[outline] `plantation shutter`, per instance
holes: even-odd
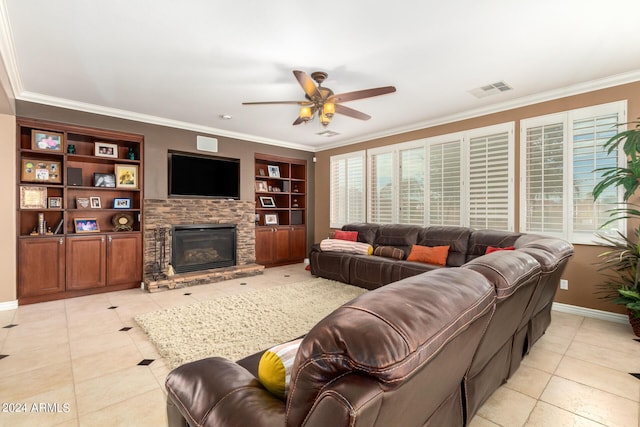
[[[501,132],[485,136],[478,136],[470,138],[469,151],[469,223],[471,228],[482,229],[486,228],[501,230],[511,230],[509,218],[509,194],[510,190],[509,179],[509,132]]]
[[[443,225],[458,226],[462,224],[461,211],[461,142],[458,140],[449,142],[428,145],[429,178],[428,225]]]
[[[383,152],[385,153],[370,154],[369,159],[370,164],[369,185],[369,221],[375,223],[393,223],[394,181],[393,152]]]
[[[406,224],[424,225],[425,189],[424,183],[425,171],[425,149],[423,145],[421,147],[403,150],[399,152],[400,171],[399,200],[399,223]]]
[[[562,233],[564,222],[564,182],[564,152],[565,130],[563,122],[526,128],[525,133],[525,146],[524,150],[526,173],[524,188],[524,198],[526,214],[524,218],[524,231],[531,232]]]
[[[361,151],[339,156],[331,156],[330,161],[330,227],[335,228],[339,228],[346,224],[365,221],[365,152]]]
[[[587,233],[591,234],[600,230],[600,226],[609,219],[608,210],[618,207],[618,193],[616,188],[608,188],[599,198],[594,204],[592,191],[594,186],[601,178],[601,173],[594,171],[599,168],[616,166],[618,159],[616,151],[609,156],[602,148],[605,142],[619,131],[616,125],[619,121],[618,113],[595,117],[574,119],[572,125],[573,177],[572,181],[573,197],[573,233]],[[612,223],[605,227],[605,231],[614,231],[619,229],[620,224]]]

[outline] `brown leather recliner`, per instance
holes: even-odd
[[[209,358],[186,364],[173,370],[167,378],[169,425],[214,426],[332,426],[444,426],[463,425],[464,417],[461,383],[495,308],[496,295],[494,286],[486,277],[472,269],[448,268],[408,278],[363,295],[339,308],[312,328],[302,342],[294,363],[288,398],[285,403],[267,392],[256,378],[255,368],[258,355],[237,363],[221,358]]]

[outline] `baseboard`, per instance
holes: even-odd
[[[628,316],[626,315],[608,312],[604,311],[560,303],[553,302],[552,306],[552,310],[587,317],[610,321],[620,323],[628,324],[629,320]]]
[[[14,310],[18,308],[18,300],[12,300],[14,301],[0,302],[0,311],[3,311]]]

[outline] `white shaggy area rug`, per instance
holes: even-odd
[[[366,292],[365,289],[321,278],[315,278],[304,282],[287,284],[267,289],[244,292],[190,305],[155,311],[137,316],[136,320],[171,368],[192,361],[211,356],[221,356],[234,361],[305,334],[320,320],[345,303]]]

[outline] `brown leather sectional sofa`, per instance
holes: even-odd
[[[459,426],[467,423],[486,399],[514,372],[532,344],[543,334],[550,321],[550,311],[558,280],[574,248],[564,240],[539,236],[455,227],[420,227],[397,225],[351,224],[342,229],[358,231],[358,241],[378,245],[402,247],[407,254],[412,244],[450,247],[446,268],[381,257],[321,251],[315,246],[310,255],[312,274],[366,287],[373,290],[337,309],[311,329],[302,342],[293,367],[289,392],[286,402],[271,395],[257,380],[257,366],[261,353],[236,362],[214,357],[186,364],[172,371],[167,378],[168,412],[171,426]],[[514,246],[515,250],[485,254],[487,246],[501,247]]]

